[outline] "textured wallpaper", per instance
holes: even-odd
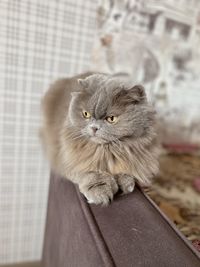
[[[135,83],[140,83],[144,84],[150,99],[157,109],[160,123],[159,129],[163,142],[167,143],[188,142],[200,144],[200,33],[200,0],[111,0],[107,1],[101,0],[99,4],[98,13],[98,35],[96,39],[93,54],[93,65],[95,69],[110,73],[118,73],[131,80]]]
[[[88,69],[95,30],[96,8],[96,1],[84,0],[75,1],[71,0],[49,1],[1,0],[0,5],[0,84],[0,264],[21,261],[39,260],[41,256],[47,200],[49,177],[49,172],[47,164],[43,157],[37,135],[40,119],[40,101],[41,97],[52,81],[62,76],[68,76]]]

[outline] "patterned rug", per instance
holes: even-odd
[[[180,230],[193,244],[200,252],[200,156],[196,155],[167,154],[166,154],[160,157],[160,173],[156,179],[151,189],[147,191],[148,195],[155,201],[160,208],[177,226]]]

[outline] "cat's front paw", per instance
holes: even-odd
[[[88,203],[107,205],[112,201],[114,195],[118,190],[118,186],[115,179],[111,175],[103,173],[96,173],[93,175],[95,175],[94,179],[89,179],[89,181],[80,186],[80,190],[88,200]]]
[[[135,187],[135,181],[134,177],[126,174],[117,174],[115,177],[116,180],[119,187],[124,194],[127,194],[133,191]]]

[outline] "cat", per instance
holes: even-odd
[[[40,134],[44,148],[49,159],[53,170],[62,176],[67,178],[78,185],[81,193],[86,197],[89,203],[107,205],[112,200],[114,195],[119,189],[125,194],[134,191],[135,181],[142,185],[149,185],[153,176],[158,172],[158,156],[157,137],[155,129],[156,121],[154,108],[148,103],[144,88],[140,85],[136,85],[131,87],[122,82],[118,77],[105,74],[98,74],[87,73],[70,78],[60,79],[53,84],[42,99],[43,123]]]

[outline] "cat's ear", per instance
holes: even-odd
[[[87,88],[88,87],[88,83],[87,79],[79,79],[77,80],[79,85],[81,85],[82,88]]]
[[[144,87],[141,85],[136,85],[132,87],[133,88],[128,89],[128,94],[134,102],[135,103],[139,103],[143,101],[146,101],[146,95]]]

